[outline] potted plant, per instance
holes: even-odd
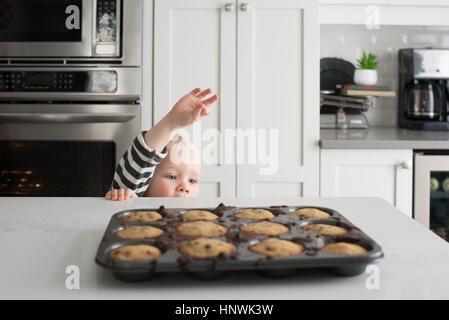
[[[354,79],[355,84],[360,85],[377,85],[377,72],[376,70],[378,63],[376,59],[376,56],[370,53],[368,55],[364,50],[362,56],[358,61],[357,59],[358,64],[358,68],[355,70]]]

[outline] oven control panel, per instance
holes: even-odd
[[[117,73],[114,71],[0,71],[0,92],[58,92],[95,93],[115,93],[117,90]]]
[[[120,20],[120,7],[121,1],[117,0],[97,0],[96,5],[97,5],[96,16],[96,35],[95,54],[99,56],[117,56],[119,48]]]

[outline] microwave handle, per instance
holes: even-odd
[[[135,113],[122,113],[118,114],[114,113],[107,114],[107,113],[98,114],[86,113],[0,113],[0,123],[122,123],[127,122],[135,118]]]

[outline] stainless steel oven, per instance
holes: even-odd
[[[143,0],[0,0],[0,196],[103,196],[110,185],[117,163],[140,129],[140,113],[142,51],[142,15]]]
[[[89,68],[10,68],[0,69],[0,196],[103,196],[110,185],[117,163],[140,130],[140,114],[141,68]]]
[[[72,64],[87,63],[93,59],[95,63],[106,62],[134,66],[140,66],[141,54],[142,0],[0,0],[0,64],[23,64],[40,62]]]

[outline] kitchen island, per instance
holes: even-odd
[[[120,202],[107,201],[101,198],[0,198],[0,250],[2,254],[0,261],[0,299],[27,298],[45,299],[49,298],[66,299],[266,299],[449,299],[449,244],[381,199],[375,198],[275,198],[223,199],[141,198]],[[352,277],[340,277],[321,270],[303,270],[293,277],[280,279],[266,278],[251,272],[234,273],[223,279],[208,281],[195,280],[184,275],[164,274],[142,283],[127,283],[116,279],[112,272],[94,263],[96,252],[110,218],[115,213],[126,209],[155,208],[163,205],[169,208],[190,207],[214,207],[221,202],[228,205],[245,206],[284,205],[306,205],[323,206],[337,210],[376,241],[382,248],[385,256],[369,267],[366,272]],[[71,265],[79,269],[80,289],[67,289],[66,284],[74,269]],[[377,280],[373,282],[373,275]]]

